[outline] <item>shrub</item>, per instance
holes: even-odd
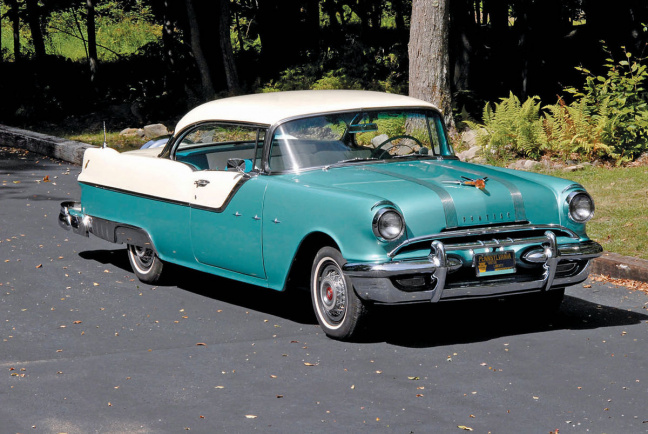
[[[585,111],[592,121],[601,131],[601,141],[610,147],[609,156],[619,162],[632,160],[648,149],[648,96],[644,84],[648,76],[647,66],[642,64],[643,58],[634,58],[624,47],[625,59],[615,63],[612,58],[606,59],[607,72],[605,76],[596,76],[584,68],[578,68],[585,76],[585,82],[582,90],[571,88],[565,89],[576,98],[572,105],[583,104]]]

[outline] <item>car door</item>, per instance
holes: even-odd
[[[240,173],[213,171],[195,172],[194,196],[191,208],[191,241],[195,258],[201,263],[265,279],[262,254],[263,202],[266,186],[265,177],[251,176]]]
[[[190,199],[190,241],[195,259],[200,263],[265,279],[262,250],[262,211],[266,184],[264,178],[257,176],[254,170],[245,173],[227,165],[230,159],[246,159],[252,170],[263,136],[258,127],[216,123],[199,125],[185,135],[175,151],[175,158],[194,167],[192,182],[193,193]]]

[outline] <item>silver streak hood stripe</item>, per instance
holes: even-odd
[[[384,175],[405,180],[425,187],[431,190],[439,196],[444,210],[446,222],[446,228],[450,229],[458,227],[458,222],[456,210],[453,198],[451,196],[442,186],[399,173],[392,172],[373,167],[365,166],[363,169]]]
[[[522,195],[520,191],[515,184],[503,178],[493,174],[489,170],[488,178],[501,184],[509,190],[514,205],[515,215],[515,220],[519,222],[526,221],[526,216],[524,202]],[[484,178],[485,172],[474,171],[463,167],[457,167],[449,165],[440,164],[435,162],[434,165],[438,167],[442,167],[453,170],[460,171],[470,174],[478,178]]]

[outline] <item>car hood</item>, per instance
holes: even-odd
[[[319,186],[338,188],[371,195],[395,205],[404,215],[410,237],[440,232],[445,229],[451,229],[498,224],[520,224],[524,223],[543,224],[558,223],[561,219],[558,200],[560,192],[574,183],[554,177],[466,163],[455,160],[425,160],[376,164],[360,164],[302,173],[296,176],[300,182],[312,187]],[[484,189],[462,183],[468,179],[485,179]]]

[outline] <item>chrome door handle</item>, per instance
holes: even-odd
[[[210,182],[207,180],[197,180],[193,183],[197,186],[195,187],[203,187],[209,184]]]

